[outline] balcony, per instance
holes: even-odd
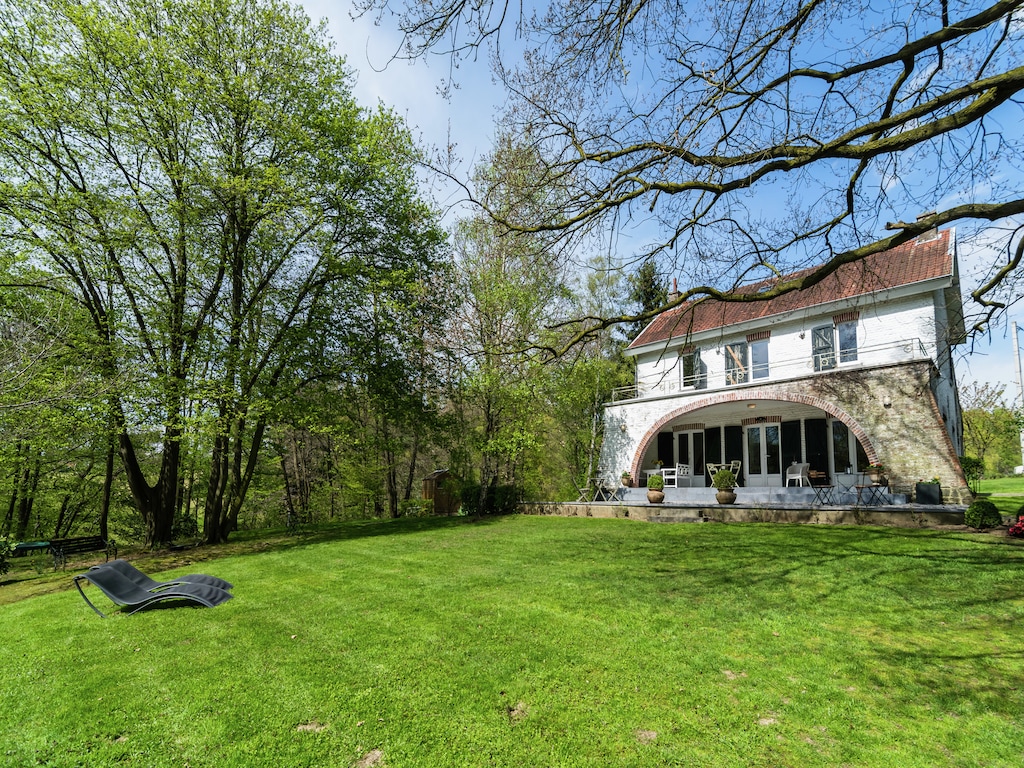
[[[678,381],[678,370],[672,370],[659,382],[641,382],[637,385],[617,388],[612,393],[612,403],[634,400],[713,392],[807,378],[883,365],[933,359],[920,338],[858,348],[856,361],[843,362],[835,352],[824,355],[807,355],[796,358],[770,361],[766,377],[736,381],[736,371],[712,370],[701,376],[693,383]],[[704,350],[705,359],[715,356],[713,350]]]

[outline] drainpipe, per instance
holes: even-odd
[[[1022,377],[1022,371],[1020,345],[1018,338],[1018,327],[1015,320],[1012,324],[1012,336],[1014,347],[1017,371],[1018,396],[1019,400],[1018,408],[1022,409],[1018,412],[1018,416],[1024,414],[1024,377]],[[1020,445],[1021,449],[1022,465],[1024,465],[1024,428],[1020,433]]]

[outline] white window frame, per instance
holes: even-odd
[[[750,366],[750,373],[752,380],[769,378],[770,372],[769,341],[768,338],[755,341],[748,342],[748,347]],[[764,359],[763,363],[757,363],[755,360],[755,351],[763,351]]]

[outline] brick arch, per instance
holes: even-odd
[[[865,431],[851,415],[831,402],[815,396],[796,393],[768,393],[758,396],[753,396],[748,392],[719,393],[693,400],[686,405],[671,411],[664,415],[651,426],[639,441],[631,465],[631,473],[635,478],[640,476],[643,457],[661,429],[665,425],[681,416],[715,405],[738,402],[763,401],[778,401],[802,404],[818,408],[843,423],[852,431],[864,448],[870,463],[878,462],[877,454]]]

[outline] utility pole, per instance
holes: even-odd
[[[1017,379],[1018,391],[1014,410],[1019,418],[1024,416],[1024,376],[1022,376],[1021,351],[1018,336],[1018,327],[1015,320],[1012,324],[1012,335],[1017,372]],[[1024,467],[1024,427],[1020,432],[1020,441],[1022,464]]]

